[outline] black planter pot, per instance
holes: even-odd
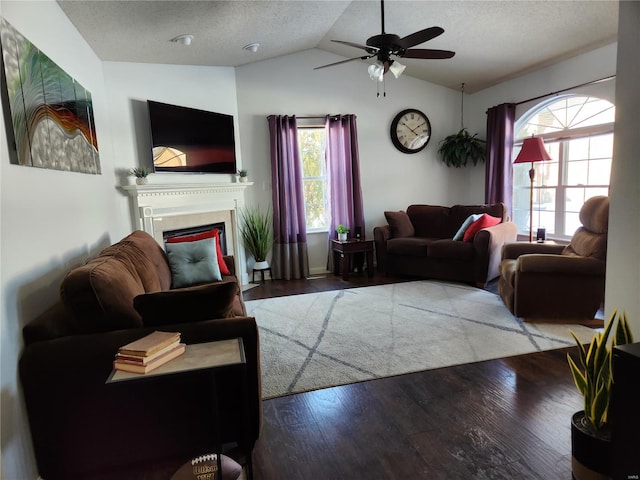
[[[595,432],[587,421],[583,410],[573,414],[571,425],[572,453],[572,477],[576,480],[606,480],[610,479],[610,431],[607,429],[599,432]]]

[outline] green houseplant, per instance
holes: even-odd
[[[237,171],[237,175],[239,176],[239,181],[242,182],[247,182],[248,178],[248,171],[245,169],[241,169]]]
[[[130,169],[129,174],[132,176],[136,177],[136,184],[147,184],[147,177],[151,172],[149,168],[142,166],[144,167],[135,167]]]
[[[458,133],[447,136],[440,142],[440,146],[438,152],[442,160],[447,166],[459,168],[466,167],[470,160],[474,166],[479,162],[484,162],[486,159],[486,142],[477,138],[477,134],[470,135],[466,128],[462,128]]]
[[[338,236],[338,240],[345,240],[347,239],[347,235],[349,232],[349,228],[341,224],[339,224],[336,228],[336,232]]]
[[[612,346],[633,343],[633,337],[625,314],[618,315],[614,310],[603,331],[596,334],[588,346],[583,345],[575,334],[571,332],[578,346],[578,363],[567,353],[567,358],[574,381],[584,400],[584,410],[573,415],[571,426],[572,436],[572,464],[575,478],[579,478],[575,473],[587,470],[595,475],[603,475],[606,479],[609,471],[610,430],[608,423],[608,417],[612,386]]]
[[[253,257],[256,263],[255,268],[267,268],[268,264],[266,258],[273,244],[272,223],[270,210],[264,212],[257,206],[252,208],[247,208],[241,211],[241,220],[240,231],[244,246]]]

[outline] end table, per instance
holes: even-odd
[[[343,241],[332,239],[332,248],[334,256],[334,272],[337,274],[340,264],[340,258],[342,262],[341,268],[343,280],[348,281],[350,271],[351,259],[351,255],[361,253],[366,255],[367,271],[368,278],[373,276],[373,254],[374,244],[373,240],[348,239]],[[360,273],[362,273],[362,266],[359,266]]]

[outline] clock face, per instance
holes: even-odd
[[[431,137],[431,128],[430,123],[426,115],[418,110],[412,109],[408,109],[402,111],[395,116],[391,126],[390,133],[392,141],[395,147],[402,152],[407,153],[416,153],[425,148]]]

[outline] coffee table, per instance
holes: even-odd
[[[246,362],[242,338],[234,338],[225,340],[196,344],[187,345],[185,353],[148,373],[144,374],[133,373],[114,369],[106,381],[107,384],[130,381],[147,381],[162,382],[162,379],[172,375],[183,375],[198,372],[203,373],[209,384],[215,424],[213,429],[216,433],[215,446],[217,456],[218,472],[221,472],[221,460],[222,446],[219,434],[219,413],[216,374],[222,369],[237,368],[241,380],[243,404],[243,413],[242,417],[244,437],[241,441],[245,444],[245,449],[249,450],[249,431],[247,393]],[[245,451],[247,462],[247,478],[252,479],[252,451]]]
[[[366,255],[367,273],[368,277],[373,277],[373,256],[374,242],[370,240],[350,239],[342,241],[331,239],[334,259],[334,271],[337,275],[340,265],[340,259],[342,264],[341,269],[343,280],[348,281],[351,263],[351,258],[353,254],[362,254]],[[362,274],[362,262],[358,265],[354,265]]]

